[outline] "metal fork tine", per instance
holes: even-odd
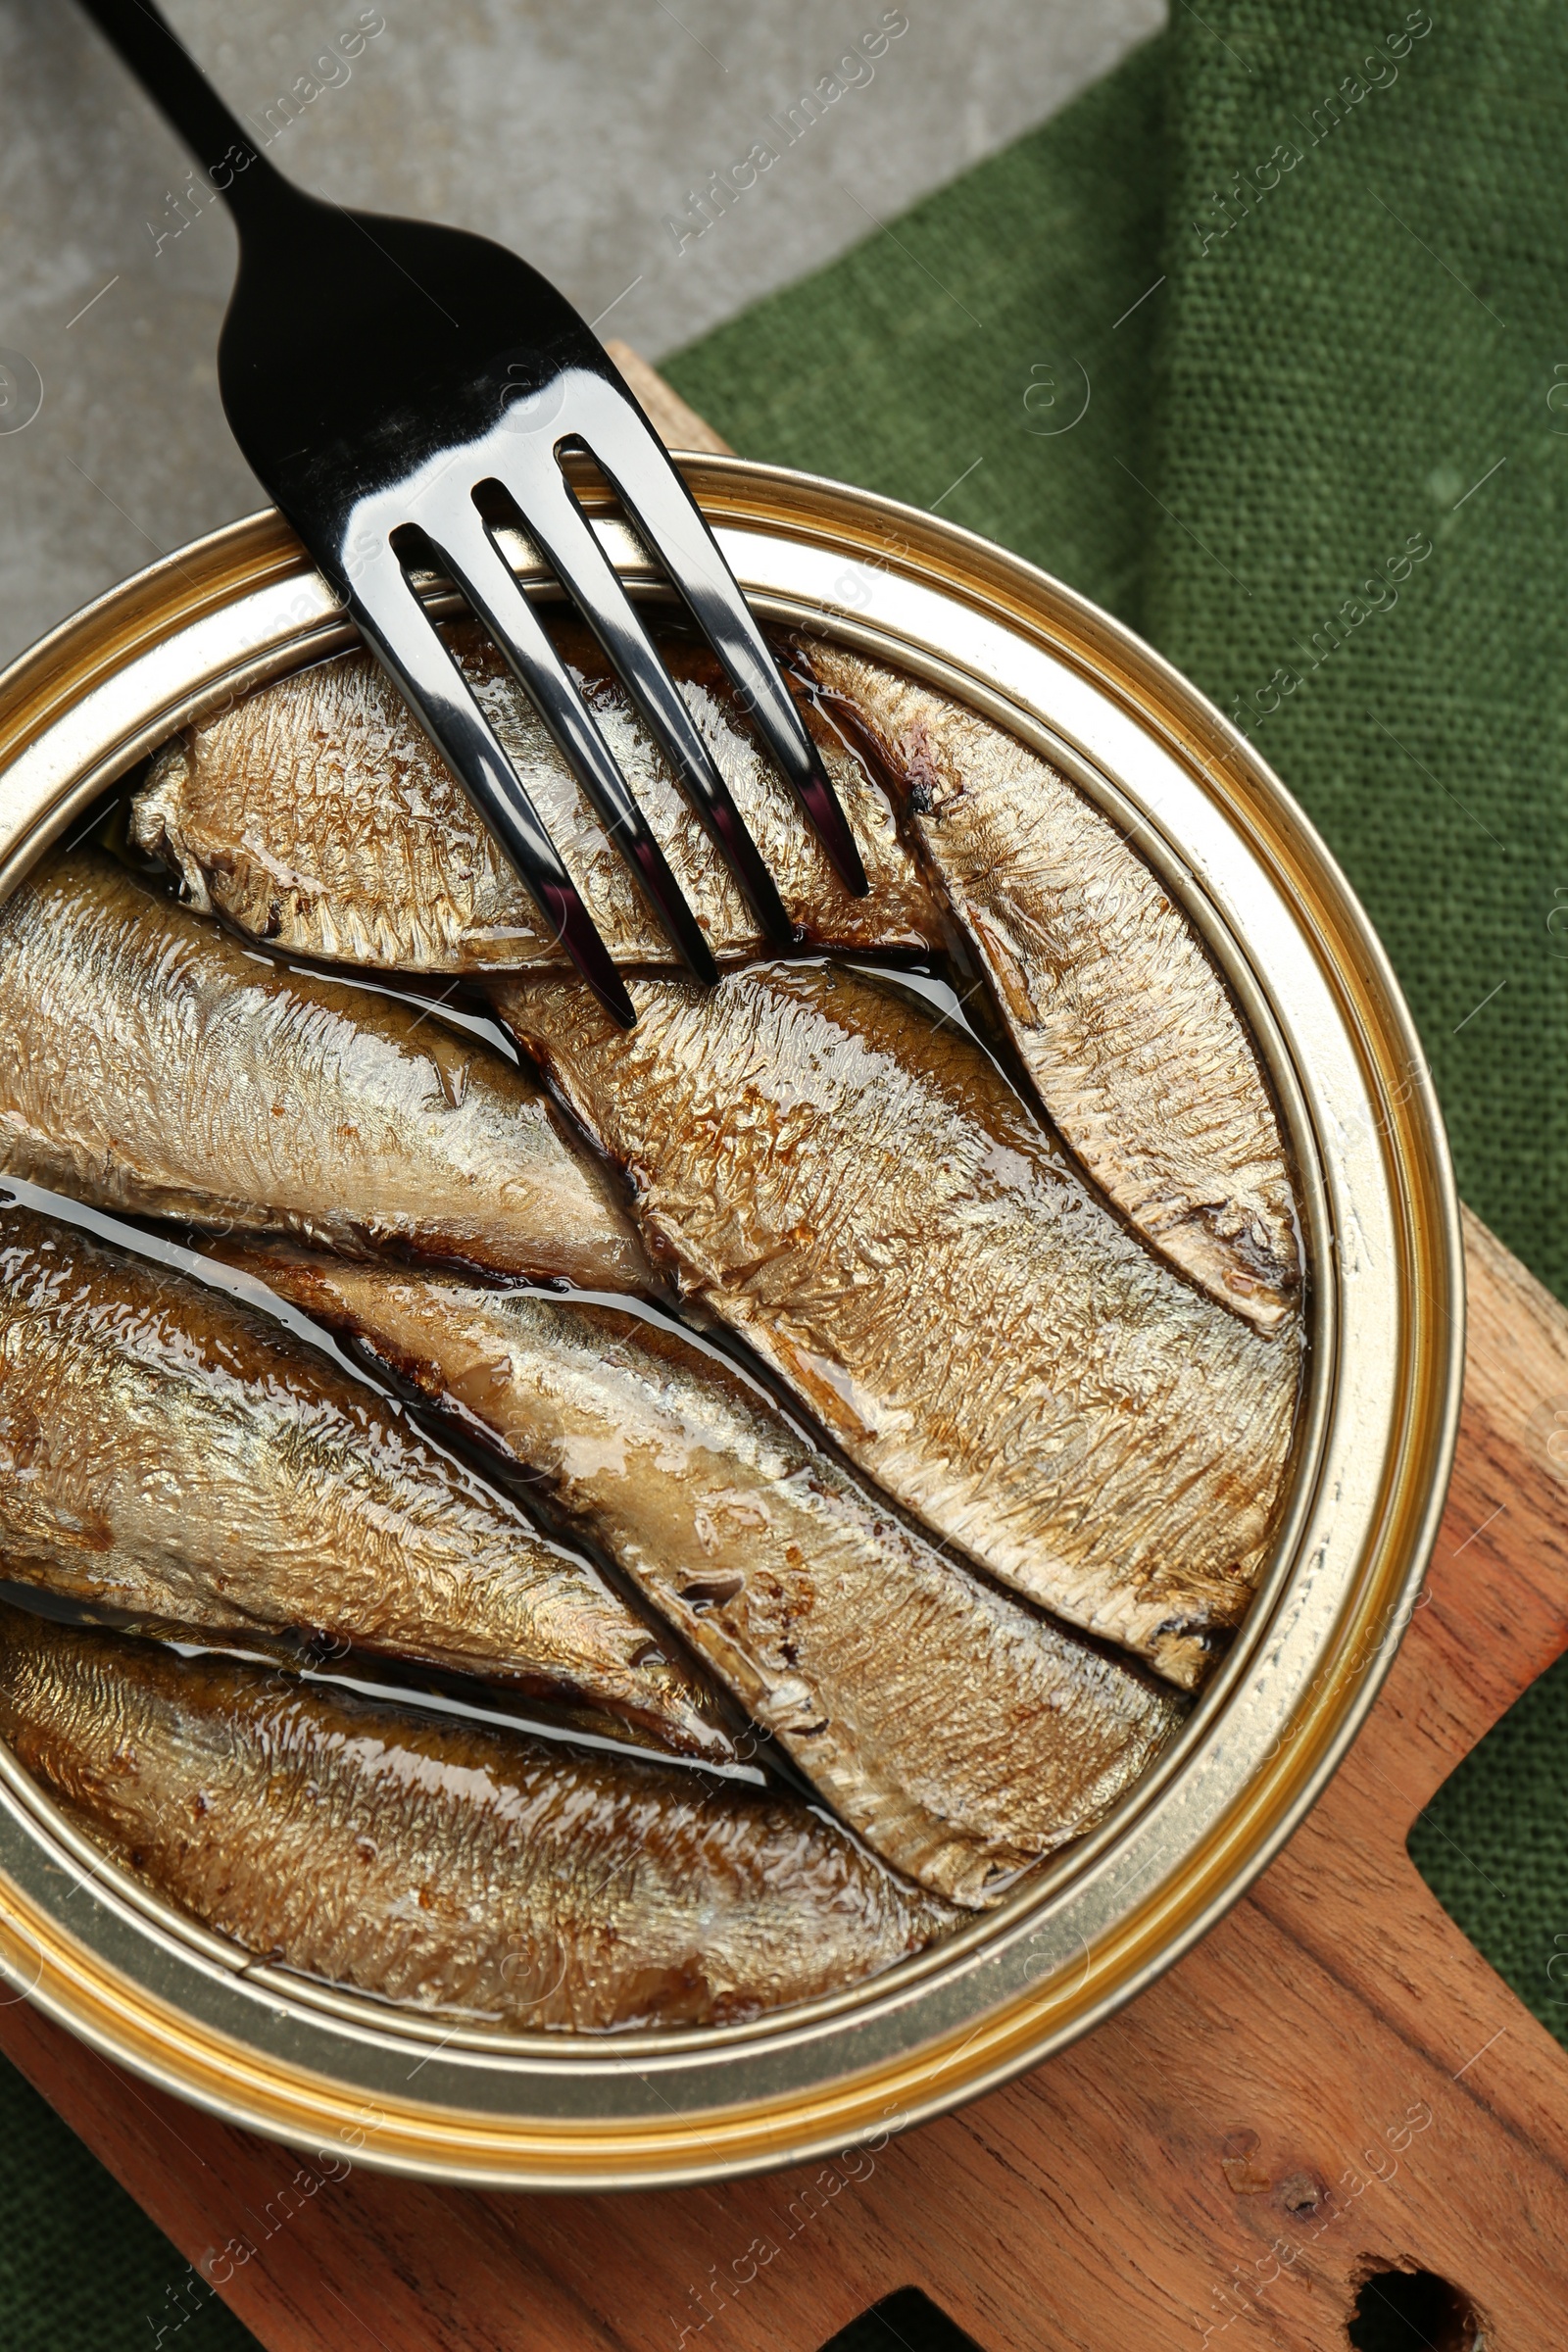
[[[729,566],[675,466],[631,396],[601,380],[588,397],[594,422],[581,435],[721,662],[806,809],[841,880],[854,896],[867,896],[868,886],[860,855],[820,758]]]
[[[491,634],[536,709],[568,768],[581,785],[631,867],[654,910],[695,977],[707,984],[717,982],[717,968],[696,917],[574,681],[537,615],[494,545],[477,510],[465,500],[466,512],[451,512],[429,529],[438,556]]]
[[[496,476],[519,509],[523,525],[593,630],[701,815],[768,937],[781,948],[793,945],[795,931],[771,878],[709,748],[552,455],[547,450],[530,469],[517,466]]]
[[[661,662],[558,462],[564,446],[585,446],[597,458],[798,792],[842,880],[859,896],[867,887],[858,849],[801,715],[684,481],[591,327],[535,269],[491,241],[426,222],[352,214],[295,190],[258,151],[150,0],[83,0],[122,57],[222,189],[240,233],[243,259],[219,347],[219,386],[239,447],[329,580],[525,883],[574,963],[615,1019],[631,1027],[636,1011],[570,876],[458,665],[423,613],[394,550],[403,531],[423,531],[463,580],[584,788],[618,833],[644,887],[696,969],[709,957],[695,922],[585,708],[509,581],[503,594],[493,541],[469,536],[475,495],[498,480],[515,499],[526,528],[599,638],[763,926],[783,946],[796,938],[774,884],[676,684]],[[301,312],[297,257],[324,252],[333,298]],[[431,307],[452,331],[436,333]]]
[[[528,795],[453,659],[387,546],[350,591],[350,609],[363,633],[397,681],[410,706],[490,827],[579,973],[619,1026],[634,1027],[637,1014],[622,981]]]

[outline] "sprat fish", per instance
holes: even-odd
[[[189,1659],[111,1633],[53,1625],[0,1609],[0,1733],[28,1771],[103,1847],[172,1902],[249,1950],[318,1978],[442,2016],[527,2031],[689,2027],[737,2023],[873,1975],[918,1950],[961,1916],[902,1881],[802,1802],[636,1758],[565,1749],[499,1727],[461,1723],[221,1658]]]
[[[538,1509],[616,1562],[846,1821],[886,1860],[939,1893],[974,1908],[998,1899],[1017,1873],[1095,1825],[1163,1744],[1184,1712],[1175,1696],[949,1558],[795,1429],[731,1368],[679,1332],[625,1309],[566,1298],[489,1291],[404,1270],[254,1250],[238,1260],[310,1314],[361,1345],[519,1466]]]
[[[255,937],[314,957],[442,973],[565,962],[557,939],[394,688],[368,655],[350,654],[284,677],[190,729],[162,752],[133,808],[132,839],[178,871],[188,900]],[[856,947],[923,948],[940,934],[928,889],[899,839],[890,804],[860,759],[825,728],[820,745],[872,885],[863,901],[845,892],[792,791],[747,728],[730,683],[704,646],[662,629],[655,636],[793,918],[808,936]],[[451,647],[573,877],[599,932],[617,961],[675,963],[669,940],[530,704],[483,632],[467,625],[451,631]],[[572,673],[719,961],[736,961],[764,949],[754,916],[597,643],[578,625],[560,623],[555,632]]]
[[[0,1025],[12,1045],[0,1067],[0,1169],[109,1209],[310,1238],[352,1252],[379,1248],[512,1274],[635,1289],[652,1279],[633,1232],[604,1171],[570,1147],[541,1090],[484,1043],[381,993],[273,964],[136,879],[101,852],[56,857],[0,907]]]
[[[1197,930],[1153,871],[1104,814],[1033,750],[943,694],[848,649],[813,639],[801,649],[831,709],[868,739],[901,795],[905,817],[954,916],[979,956],[1000,1012],[1052,1118],[1095,1181],[1169,1261],[1263,1331],[1278,1328],[1298,1307],[1301,1268],[1294,1198],[1277,1117],[1256,1050]]]
[[[683,1750],[722,1759],[734,1746],[707,1693],[665,1652],[656,1632],[586,1563],[541,1534],[516,1504],[448,1458],[393,1404],[258,1310],[183,1275],[16,1206],[0,1208],[0,1576],[80,1601],[211,1631],[302,1630],[384,1653],[610,1709]]]
[[[729,1326],[810,1407],[853,1460],[934,1531],[1030,1598],[1190,1687],[1251,1597],[1292,1445],[1299,1350],[1290,1331],[1271,1342],[1161,1264],[1098,1199],[974,1039],[892,983],[830,965],[773,962],[725,977],[715,989],[655,979],[632,984],[638,1026],[621,1033],[578,983],[492,982],[492,1002],[632,1186],[644,1243],[671,1270],[690,1308]]]

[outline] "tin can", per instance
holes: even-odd
[[[707,457],[684,461],[689,480],[753,606],[768,618],[828,633],[929,680],[1043,753],[1119,823],[1200,929],[1253,1030],[1292,1142],[1309,1273],[1308,1375],[1291,1494],[1267,1577],[1231,1651],[1168,1751],[1095,1833],[991,1912],[912,1961],[844,1992],[739,2027],[590,2037],[457,2028],[296,1977],[201,1929],[105,1861],[0,1748],[0,1965],[11,1984],[107,2055],[230,2121],[303,2147],[432,2180],[564,2190],[689,2183],[780,2166],[904,2130],[1040,2062],[1113,2013],[1202,1935],[1265,1866],[1323,1788],[1371,1704],[1421,1588],[1456,1437],[1462,1364],[1462,1268],[1456,1199],[1438,1111],[1413,1026],[1368,921],[1302,811],[1212,706],[1119,623],[1045,574],[971,534],[867,494],[782,469]],[[342,609],[279,518],[266,512],[171,556],[69,620],[0,677],[0,895],[116,779],[178,726],[272,677],[354,642]],[[662,593],[636,540],[585,483],[596,529],[634,596]],[[517,535],[502,544],[529,593],[551,592],[535,551]],[[456,607],[444,582],[420,583],[433,612]]]

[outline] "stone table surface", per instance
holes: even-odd
[[[1050,115],[1158,25],[1162,0],[928,0],[886,12],[872,0],[795,0],[785,9],[711,0],[605,0],[569,8],[526,0],[169,0],[172,23],[285,169],[311,189],[348,204],[444,219],[498,237],[542,267],[590,318],[656,358],[863,237],[909,203]],[[8,0],[0,13],[0,662],[153,558],[265,502],[227,434],[217,392],[215,353],[235,246],[223,209],[194,188],[186,157],[71,0]],[[777,157],[699,233],[692,198],[760,147]],[[813,123],[787,111],[827,77],[844,84]],[[882,26],[887,48],[840,75],[839,60]],[[331,300],[302,256],[301,300]]]

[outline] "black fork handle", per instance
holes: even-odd
[[[279,214],[305,201],[263,153],[252,136],[213,87],[152,0],[78,0],[82,7],[201,166],[211,183],[226,203],[242,233],[277,220]]]

